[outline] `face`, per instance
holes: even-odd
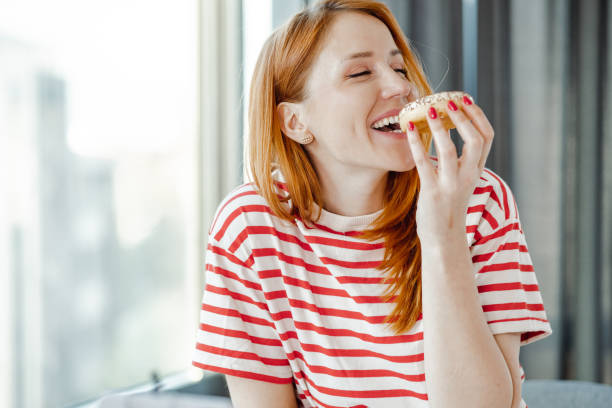
[[[402,57],[387,27],[380,20],[368,15],[350,12],[338,14],[328,32],[319,55],[316,59],[307,82],[307,98],[301,103],[304,109],[303,122],[315,138],[315,142],[305,146],[318,171],[324,166],[327,173],[331,171],[343,174],[354,174],[367,169],[382,171],[407,171],[415,167],[405,133],[375,130],[374,124],[384,118],[398,115],[404,104],[416,98],[416,88],[406,79],[406,68]]]

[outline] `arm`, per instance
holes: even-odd
[[[510,408],[513,395],[511,371],[487,324],[479,299],[473,273],[471,259],[463,231],[458,238],[441,249],[429,248],[422,253],[422,283],[424,327],[425,368],[428,394],[432,407],[499,407]]]
[[[465,234],[465,221],[470,197],[482,173],[493,140],[494,130],[484,114],[466,95],[460,110],[451,100],[446,111],[465,143],[461,159],[435,109],[431,107],[427,119],[439,160],[436,170],[430,162],[413,123],[409,123],[407,134],[409,143],[421,182],[416,211],[417,232],[421,243],[422,302],[424,334],[425,374],[429,400],[432,407],[511,407],[513,396],[512,373],[488,326],[480,301],[474,274],[472,261]]]
[[[292,383],[286,384],[277,384],[261,381],[226,375],[227,382],[231,396],[233,407],[238,408],[297,408],[295,392]]]
[[[520,408],[522,391],[521,388],[521,377],[519,361],[520,347],[520,341],[521,337],[520,333],[506,333],[502,334],[494,335],[495,340],[502,353],[504,356],[512,378],[513,388],[513,395],[511,408]]]

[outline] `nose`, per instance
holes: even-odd
[[[394,97],[398,97],[403,101],[408,101],[414,99],[416,90],[413,84],[400,72],[395,71],[392,67],[388,67],[381,76],[381,95],[383,99],[390,99]]]

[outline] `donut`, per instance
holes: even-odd
[[[446,113],[446,108],[449,101],[452,100],[459,106],[464,96],[466,96],[472,99],[470,95],[464,92],[458,91],[442,92],[419,98],[405,105],[399,114],[399,121],[402,132],[406,132],[410,121],[413,122],[419,133],[429,133],[430,131],[427,121],[428,109],[433,106],[438,113],[438,116],[447,130],[455,128],[455,126]]]

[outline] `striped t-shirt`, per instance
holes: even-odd
[[[203,369],[241,377],[275,383],[293,383],[302,407],[428,407],[424,365],[423,315],[407,333],[395,335],[384,321],[394,304],[382,302],[384,272],[375,268],[383,260],[384,244],[382,240],[371,242],[356,237],[356,231],[365,229],[381,212],[355,217],[340,216],[324,210],[314,229],[297,220],[291,224],[275,216],[253,184],[244,184],[230,193],[219,206],[210,231],[206,257],[206,281],[193,364]],[[466,237],[470,248],[481,304],[492,334],[520,332],[522,346],[552,333],[545,311],[513,196],[506,183],[492,171],[485,169],[470,199],[466,221]],[[282,179],[279,177],[279,194],[284,193]]]

